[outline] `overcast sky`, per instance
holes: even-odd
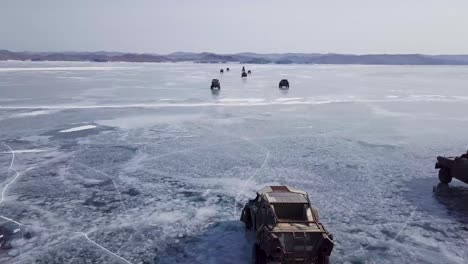
[[[468,0],[228,0],[50,0],[0,0],[0,49],[19,51],[113,51],[142,52],[166,54],[177,51],[183,51],[229,53],[249,51],[266,53],[270,52],[347,53],[361,54],[382,53],[468,54]]]

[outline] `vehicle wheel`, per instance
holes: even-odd
[[[252,263],[255,264],[265,264],[267,263],[266,259],[266,255],[264,251],[257,246],[257,244],[256,243],[253,247],[252,258]]]
[[[319,263],[322,264],[329,264],[329,256],[325,256],[321,255],[320,257],[319,255]]]
[[[452,178],[452,176],[450,174],[450,170],[445,168],[441,168],[439,171],[439,179],[441,183],[447,184],[451,182]]]
[[[251,230],[252,228],[252,222],[250,210],[249,209],[246,213],[245,218],[246,220],[245,225],[246,229]]]

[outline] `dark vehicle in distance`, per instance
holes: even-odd
[[[223,69],[220,69],[220,72],[221,74],[225,72],[224,71]]]
[[[457,179],[467,184],[468,184],[468,152],[458,157],[440,157],[442,156],[437,157],[437,161],[434,168],[439,169],[439,179],[441,183],[447,184],[451,182],[453,178]]]
[[[213,79],[211,85],[211,89],[218,88],[216,89],[221,89],[220,81],[217,79]]]
[[[105,59],[99,58],[96,58],[92,59],[92,62],[109,62]]]
[[[247,76],[247,74],[244,70],[241,75],[241,78],[246,78]]]
[[[289,89],[289,81],[286,79],[282,79],[279,83],[279,87],[280,89],[285,88]]]
[[[252,73],[251,70],[248,70],[247,74],[248,73],[250,75]]]
[[[254,264],[279,263],[328,264],[330,255],[333,249],[334,244],[332,236],[321,223],[317,211],[312,207],[307,193],[303,191],[298,190],[285,186],[268,186],[258,191],[255,199],[248,201],[242,212],[241,221],[245,223],[246,228],[256,233],[256,239],[253,248],[252,256]]]
[[[228,68],[225,70],[228,72],[231,70]]]

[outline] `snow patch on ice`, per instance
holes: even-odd
[[[367,98],[355,99],[317,99],[311,98],[308,100],[299,101],[295,100],[283,101],[266,101],[266,99],[256,98],[239,99],[229,98],[220,99],[215,102],[195,102],[191,103],[181,102],[140,103],[136,104],[113,104],[91,105],[40,105],[18,106],[0,106],[0,109],[14,110],[27,109],[40,109],[57,110],[80,109],[112,109],[135,108],[145,108],[149,109],[154,108],[177,107],[207,107],[216,106],[239,107],[258,106],[281,105],[319,105],[345,103],[369,103],[392,102],[454,102],[467,101],[468,97],[464,98],[459,96],[458,97],[428,96],[410,96],[407,98],[400,98],[372,99]]]
[[[283,104],[288,105],[300,104],[302,102],[298,101],[285,101],[287,102],[283,102]]]
[[[64,76],[59,76],[55,78],[60,79],[77,79],[79,80],[86,79],[85,77],[73,76],[68,76],[70,77]]]
[[[14,68],[0,68],[0,72],[9,72],[28,71],[88,71],[109,70],[130,69],[130,67],[88,67],[84,66],[86,67],[34,67]]]
[[[15,154],[28,153],[39,153],[49,151],[45,149],[26,149],[24,150],[15,150]],[[0,154],[9,154],[12,152],[0,152]]]
[[[172,223],[186,219],[187,219],[187,215],[179,211],[174,211],[170,212],[156,212],[151,215],[150,220],[152,223]]]
[[[108,126],[117,127],[125,129],[131,129],[143,127],[164,123],[172,123],[172,124],[181,122],[197,120],[204,116],[200,114],[179,114],[177,115],[143,115],[124,117],[112,119],[95,121],[96,123],[101,125]]]
[[[81,181],[82,183],[87,184],[100,184],[104,182],[106,180],[100,179],[86,178],[82,178]]]
[[[216,215],[217,215],[217,211],[215,207],[202,207],[197,210],[195,215],[196,219],[203,222]]]
[[[41,115],[51,114],[56,112],[58,111],[50,110],[38,110],[36,111],[21,113],[15,115],[12,117],[29,117]]]
[[[223,102],[243,102],[254,103],[263,102],[266,100],[262,98],[225,98],[218,101]]]
[[[279,98],[274,101],[280,102],[293,101],[295,101],[300,100],[304,98],[297,97],[293,97],[295,98]]]
[[[369,106],[371,109],[372,113],[375,113],[373,114],[389,117],[408,117],[413,115],[410,115],[410,114],[402,112],[397,112],[388,110],[376,105],[369,105]]]
[[[92,125],[83,125],[85,126],[81,126],[68,129],[64,130],[61,130],[60,133],[67,133],[80,131],[85,130],[93,129],[97,127],[98,126]]]

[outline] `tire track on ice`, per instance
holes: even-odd
[[[237,214],[237,204],[240,197],[243,193],[245,189],[250,181],[252,179],[264,168],[268,161],[270,157],[271,152],[268,150],[267,150],[265,158],[263,162],[260,167],[256,169],[254,173],[248,178],[245,180],[243,185],[239,191],[235,198],[234,205],[234,212],[236,216]]]
[[[396,240],[406,228],[411,221],[418,208],[416,207],[410,214],[406,221],[403,224],[399,231],[395,237],[389,240],[384,241],[386,242],[392,242]],[[372,246],[375,245],[375,241],[374,243],[371,243],[364,247],[362,247],[346,255],[341,257],[335,261],[332,262],[334,263],[338,263],[344,259],[354,255],[355,254]]]
[[[115,181],[110,176],[103,172],[99,170],[77,161],[71,161],[74,163],[84,167],[88,169],[92,170],[101,175],[111,180],[114,186],[114,188],[117,192],[119,197],[120,203],[126,215],[128,216],[127,208],[126,207],[123,201],[122,195]]]
[[[15,153],[13,149],[8,145],[4,143],[2,143],[3,145],[7,147],[12,155],[12,157],[9,168],[8,169],[9,171],[13,171],[15,174],[15,175],[12,180],[8,182],[2,190],[1,194],[0,205],[2,204],[5,199],[5,195],[8,188],[14,181],[16,181],[20,174],[13,168],[15,159]]]
[[[4,143],[2,143],[3,145],[7,147],[12,155],[12,157],[8,171],[12,171],[16,174],[15,175],[12,180],[8,182],[2,190],[1,194],[0,205],[4,202],[6,192],[9,186],[18,179],[20,175],[18,171],[17,171],[13,168],[15,159],[15,152],[8,144]],[[22,238],[23,243],[20,248],[20,258],[22,258],[23,252],[24,238],[24,234],[21,228],[18,230],[21,232]],[[13,233],[19,232],[18,231],[16,228]]]
[[[259,144],[252,141],[252,139],[247,137],[243,136],[240,137],[222,129],[221,128],[222,134],[226,135],[235,139],[235,140],[232,141],[243,141],[255,146],[264,151],[265,151],[266,155],[260,167],[255,170],[254,173],[245,180],[243,185],[235,197],[233,206],[234,208],[234,215],[237,215],[237,204],[240,197],[249,183],[266,165],[270,157],[271,153],[271,151],[263,146]],[[262,138],[257,138],[260,139],[264,139]],[[208,129],[210,128],[204,127]]]
[[[38,229],[55,232],[64,233],[69,233],[76,234],[80,236],[82,236],[91,243],[107,253],[121,260],[126,263],[130,264],[134,264],[133,263],[111,251],[93,240],[89,238],[88,233],[78,231],[58,230],[46,228],[38,226],[24,224],[17,221],[13,219],[0,215],[0,219],[1,218],[7,221],[17,224],[18,226],[27,227]]]

